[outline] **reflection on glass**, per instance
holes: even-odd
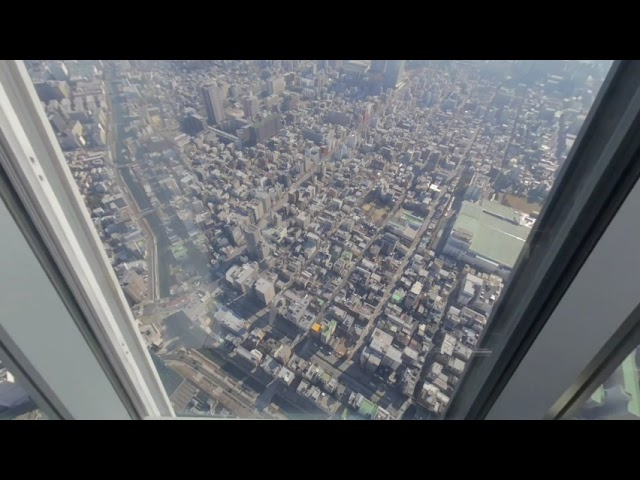
[[[46,419],[45,413],[41,412],[27,393],[17,382],[15,378],[7,368],[0,362],[0,419],[5,420],[11,419],[18,420],[33,420]]]
[[[640,358],[640,349],[636,349],[628,356],[614,372],[591,396],[581,408],[575,418],[579,419],[604,420],[640,420],[640,372],[638,365]]]
[[[235,417],[360,419],[439,418],[445,410],[454,388],[476,349],[476,345],[611,63],[592,61],[262,61],[30,61],[27,67],[111,261],[177,412]]]

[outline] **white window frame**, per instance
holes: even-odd
[[[57,313],[48,318],[47,340],[65,347],[44,349],[38,357],[36,349],[43,344],[29,322],[0,320],[0,353],[17,372],[37,401],[46,402],[46,410],[61,418],[169,418],[175,415],[89,215],[22,61],[0,61],[0,164],[13,191],[1,192],[7,209],[0,209],[0,216],[10,214],[18,228],[11,233],[17,243],[20,231],[32,249],[31,270],[43,292],[40,308]],[[629,251],[640,228],[628,220],[640,209],[640,186],[635,186],[607,227],[598,233],[598,240],[575,268],[561,297],[554,299],[553,310],[542,322],[524,353],[500,373],[505,385],[493,385],[482,401],[479,417],[491,419],[518,418],[542,419],[564,409],[558,402],[574,394],[595,359],[623,327],[640,300],[640,287],[630,278],[640,265],[640,258],[614,257],[622,251]],[[629,103],[616,106],[623,114],[603,122],[601,104],[612,99],[600,93],[567,162],[578,156],[596,156],[604,162],[630,144],[624,143],[640,120],[640,87],[635,91],[621,89],[618,96]],[[595,131],[596,113],[602,123],[616,123],[616,128],[603,137],[590,137],[588,132]],[[93,403],[77,385],[95,385],[105,402]],[[566,211],[571,222],[580,222],[583,206],[578,198]],[[585,196],[597,191],[600,169],[593,167],[591,183],[585,182]],[[628,68],[640,78],[640,64],[616,62],[613,73]],[[548,269],[532,278],[537,288],[547,278]],[[87,368],[75,377],[69,359]],[[462,392],[472,403],[478,391],[468,388]],[[534,246],[528,245],[518,263],[523,265]],[[527,296],[520,299],[530,305],[534,298],[525,288]],[[560,237],[549,243],[562,248]],[[29,316],[40,318],[36,307]],[[34,258],[40,263],[41,271],[34,267]],[[489,374],[499,370],[493,362]],[[68,315],[63,314],[59,304],[65,305]],[[540,235],[540,221],[533,233]],[[572,228],[560,232],[570,236]],[[26,260],[29,249],[21,249]],[[602,88],[608,88],[613,74]],[[516,312],[526,316],[524,307]]]
[[[463,377],[449,407],[448,418],[499,419],[561,419],[575,411],[576,404],[588,396],[615,365],[614,359],[629,352],[633,346],[624,339],[640,327],[640,286],[633,277],[639,258],[633,258],[633,241],[639,230],[636,219],[640,204],[640,61],[615,61],[612,66],[547,201],[496,309],[480,343],[480,348],[492,350],[489,356],[475,357]],[[491,329],[497,319],[501,326]]]
[[[46,273],[52,278],[58,273],[57,281],[64,282],[73,298],[66,298],[66,302],[75,302],[81,315],[71,315],[59,321],[73,322],[89,343],[93,342],[93,351],[99,346],[103,372],[100,381],[117,389],[120,400],[132,418],[140,418],[162,416],[172,418],[175,414],[139,332],[136,322],[127,303],[57,141],[22,61],[0,61],[0,140],[4,155],[0,156],[0,164],[14,189],[23,212],[11,212],[14,217],[28,216],[47,253],[40,251],[41,257],[48,254],[56,265]],[[71,355],[77,362],[89,361],[80,353],[87,345],[62,338],[50,338],[65,347],[60,352],[60,357]],[[20,353],[31,351],[26,334],[19,343],[13,336],[7,339],[14,351],[4,353],[14,358],[29,357]],[[87,418],[85,413],[77,412],[68,404],[58,406],[65,418]],[[44,378],[44,372],[31,371],[30,378]],[[54,363],[62,359],[52,355],[49,361]],[[60,375],[73,375],[68,371],[60,370]],[[100,410],[96,410],[94,418],[100,418]],[[79,377],[76,382],[86,382],[86,378]],[[36,332],[32,331],[32,339],[36,341]],[[31,247],[37,250],[38,246],[31,242]]]
[[[591,362],[598,358],[610,339],[615,338],[640,304],[640,284],[637,280],[637,274],[640,270],[640,255],[627,254],[637,248],[637,240],[640,236],[640,224],[637,219],[640,208],[640,182],[636,184],[540,333],[487,415],[487,419],[553,419],[578,391],[592,369],[598,367]],[[591,386],[592,391],[598,384]]]
[[[0,324],[0,358],[17,380],[17,384],[25,389],[37,406],[51,419],[127,419],[131,416],[114,387],[105,377],[104,371],[94,354],[71,318],[71,314],[15,221],[4,202],[0,202],[0,230],[2,234],[2,247],[0,251],[0,277],[2,285],[3,306]]]

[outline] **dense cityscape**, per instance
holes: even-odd
[[[204,415],[233,418],[436,419],[443,416],[470,361],[553,184],[604,79],[610,62],[586,61],[405,61],[401,60],[245,61],[26,61],[32,80],[175,410],[180,415]]]

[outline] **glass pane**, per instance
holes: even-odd
[[[614,372],[591,396],[582,406],[579,412],[574,418],[578,419],[599,420],[640,420],[640,372],[638,368],[640,357],[640,349],[636,349],[628,356]]]
[[[23,388],[19,384],[16,379],[0,361],[0,420],[40,420],[47,419],[47,416],[41,411]]]
[[[119,279],[177,412],[187,415],[263,418],[409,419],[441,417],[472,354],[486,324],[611,63],[596,61],[406,61],[402,60],[226,61],[29,61],[26,65]]]

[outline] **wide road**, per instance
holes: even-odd
[[[509,138],[502,161],[502,168],[508,168],[510,159],[509,158],[509,154],[511,146],[515,137],[516,128],[519,124],[520,115],[521,115],[527,91],[526,88],[522,93],[520,97],[516,97],[518,102],[518,105],[515,117],[514,116],[513,124],[509,136]]]
[[[331,296],[323,306],[321,310],[321,316],[319,316],[319,320],[321,319],[326,309],[333,301],[340,291],[345,287],[353,273],[361,263],[364,258],[367,251],[375,241],[377,241],[381,236],[388,222],[397,212],[406,198],[407,193],[405,192],[394,208],[387,216],[377,230],[375,234],[371,236],[365,247],[355,263],[350,269],[340,284],[336,288]]]
[[[315,256],[320,250],[318,247],[311,257],[304,262],[299,274],[290,280],[278,295],[281,297],[288,288],[295,283],[295,281],[312,261]],[[374,234],[366,245],[362,255],[358,260],[355,266],[350,269],[342,283],[346,285],[345,280],[347,280],[353,272],[363,257],[364,253],[377,238],[377,234]],[[330,305],[337,292],[343,287],[339,287],[322,306],[316,320],[317,323],[322,319],[326,308]],[[293,349],[303,340],[308,337],[309,329],[298,336],[289,346]],[[334,227],[329,233],[327,237],[331,239],[339,227],[341,222],[336,221]],[[363,197],[364,200],[374,189],[373,184],[372,186]],[[331,207],[327,206],[322,210],[322,214]],[[387,224],[385,219],[385,221],[383,225]],[[388,215],[387,219],[390,218]]]
[[[370,319],[369,324],[356,343],[350,350],[346,360],[336,367],[332,365],[316,353],[313,360],[318,360],[325,367],[330,367],[340,372],[344,372],[354,363],[352,359],[362,346],[373,328],[377,323],[377,317],[385,306],[395,287],[398,277],[402,274],[434,216],[436,208],[433,208],[425,219],[410,247],[385,291],[383,296]],[[387,221],[367,245],[357,263],[351,270],[326,304],[330,304],[338,293],[346,284],[349,278],[371,245],[379,236]],[[440,138],[438,145],[442,144],[457,116],[461,113],[466,101],[472,92],[468,92],[465,99],[458,108],[454,116],[448,124],[446,129]],[[480,128],[478,127],[474,133],[473,137],[455,170],[448,179],[460,174],[461,164],[477,138]],[[434,238],[444,223],[445,215],[443,215],[433,233]],[[405,197],[401,200],[387,219],[391,218],[402,204]],[[436,206],[444,194],[443,189],[432,204]],[[427,116],[430,117],[438,110],[433,107]],[[344,374],[342,378],[348,382],[347,378],[354,380],[350,375]],[[363,382],[355,380],[361,386]],[[436,164],[434,172],[439,168]],[[365,392],[370,389],[364,388]],[[447,98],[447,94],[442,98]]]
[[[127,162],[122,156],[124,145],[122,126],[122,111],[120,105],[114,95],[113,89],[115,82],[108,69],[105,69],[105,80],[106,96],[110,113],[109,117],[110,123],[107,132],[107,142],[114,167],[116,182],[120,188],[130,209],[130,215],[133,220],[137,219],[147,245],[146,258],[148,267],[148,298],[152,301],[158,300],[160,296],[159,287],[158,254],[158,245],[156,237],[142,212],[145,211],[138,204],[127,183],[123,177],[119,165]]]
[[[354,346],[350,350],[346,360],[343,364],[351,364],[353,355],[358,351],[368,336],[376,322],[377,317],[385,306],[395,287],[398,278],[402,273],[412,255],[420,241],[433,217],[436,209],[434,207],[430,211],[416,235],[414,240],[385,291],[381,300],[378,304],[374,312],[370,317],[369,324]],[[373,243],[381,234],[389,219],[393,217],[397,211],[402,205],[406,197],[406,192],[394,209],[385,220],[383,224],[367,245],[357,263],[350,271],[343,281],[335,291],[330,299],[325,305],[329,305],[346,284],[352,274],[365,256],[365,253]],[[453,121],[462,110],[462,106],[456,111],[456,115],[448,125],[438,144],[439,145],[443,142],[453,123]],[[432,204],[436,206],[444,194],[442,190]],[[473,138],[474,141],[480,129],[477,129]],[[429,116],[433,115],[436,109],[432,109]],[[459,173],[460,164],[456,169],[456,173]],[[468,147],[467,152],[471,147],[472,141]],[[466,98],[469,98],[470,94],[469,92]],[[434,235],[438,232],[434,229]],[[460,103],[464,105],[465,101]]]
[[[445,193],[444,188],[432,203],[435,206],[430,211],[417,233],[414,240],[388,285],[381,300],[378,304],[373,314],[370,318],[370,322],[365,330],[349,353],[347,359],[351,362],[353,355],[357,353],[375,325],[377,317],[385,306],[395,287],[398,277],[402,275],[407,264],[413,255],[423,236],[437,209],[436,207]],[[438,144],[439,145],[444,141],[455,119],[460,114],[465,103],[470,96],[470,92],[468,92],[465,99],[457,110],[455,115],[449,123]],[[475,141],[479,132],[480,128],[478,127],[462,158],[461,163]],[[439,220],[438,228],[434,229],[433,236],[436,236],[443,223],[443,219],[447,218],[443,215]],[[455,170],[449,178],[460,175],[460,164],[458,164]],[[432,116],[436,109],[432,109],[431,114]],[[430,247],[433,243],[433,238],[430,244]],[[434,171],[438,168],[436,164]]]
[[[431,208],[429,213],[417,233],[409,249],[406,253],[387,287],[381,300],[378,304],[374,312],[366,329],[360,337],[347,357],[350,361],[353,356],[361,347],[364,342],[368,337],[376,322],[378,316],[384,308],[396,285],[397,279],[402,275],[407,264],[413,255],[435,213],[436,208]],[[442,190],[432,204],[436,206],[444,194],[444,190]]]

